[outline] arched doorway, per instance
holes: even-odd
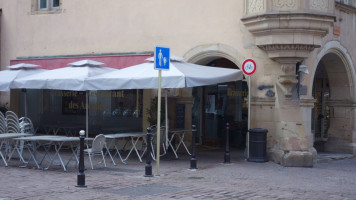
[[[331,49],[322,56],[317,66],[314,77],[312,94],[316,101],[312,112],[312,116],[311,120],[312,124],[312,131],[314,134],[314,147],[319,152],[353,153],[353,122],[354,118],[353,116],[354,110],[352,90],[353,84],[352,73],[343,54],[339,51],[335,49]]]
[[[227,121],[230,125],[230,145],[243,150],[245,146],[245,136],[247,129],[247,105],[245,101],[248,89],[246,81],[241,81],[229,82],[207,86],[193,88],[192,94],[194,99],[194,103],[192,109],[192,124],[197,124],[198,135],[195,142],[204,146],[219,147],[225,145],[225,129]],[[207,57],[195,63],[202,65],[238,69],[239,68],[235,63],[223,57]]]

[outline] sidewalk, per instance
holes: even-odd
[[[103,199],[214,199],[338,199],[356,199],[356,158],[348,158],[340,160],[333,160],[329,162],[316,163],[313,168],[286,168],[271,162],[261,163],[248,162],[243,159],[242,151],[231,151],[231,164],[223,165],[224,152],[220,150],[212,151],[197,151],[198,170],[194,171],[189,170],[190,164],[190,157],[182,154],[179,159],[167,161],[161,160],[160,165],[160,175],[152,178],[144,177],[145,163],[139,163],[137,158],[132,156],[126,165],[118,162],[118,166],[113,166],[109,158],[107,156],[107,169],[100,164],[95,163],[96,170],[85,170],[87,188],[77,188],[77,170],[74,166],[69,166],[67,172],[56,166],[46,171],[37,169],[33,166],[29,168],[18,168],[18,163],[11,161],[9,167],[5,167],[1,161],[0,166],[0,200],[5,199]],[[86,156],[86,168],[91,168]],[[152,167],[154,175],[156,170],[154,161]]]

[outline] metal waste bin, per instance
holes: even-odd
[[[266,144],[267,140],[267,134],[268,130],[267,129],[257,128],[252,128],[254,129],[249,129],[249,156],[248,161],[255,162],[267,162]]]

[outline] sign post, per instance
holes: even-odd
[[[251,59],[246,59],[243,63],[242,67],[243,73],[247,76],[248,80],[248,124],[247,141],[247,158],[249,158],[249,132],[250,128],[251,112],[251,85],[250,76],[255,73],[256,69],[257,66],[255,61]]]
[[[160,175],[159,171],[160,157],[160,135],[161,107],[161,78],[162,70],[169,70],[170,60],[170,49],[166,47],[155,46],[154,59],[154,68],[159,71],[158,72],[158,87],[157,114],[157,130],[156,159],[156,175],[158,176]]]

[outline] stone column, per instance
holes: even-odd
[[[284,166],[288,166],[313,167],[313,151],[308,144],[308,138],[304,126],[302,109],[301,107],[299,98],[296,94],[295,89],[293,95],[293,90],[298,82],[296,78],[296,63],[300,60],[296,58],[294,59],[277,59],[281,65],[281,73],[277,76],[275,81],[276,85],[276,97],[275,118],[274,118],[276,125],[276,144],[274,144],[270,150],[270,159]]]

